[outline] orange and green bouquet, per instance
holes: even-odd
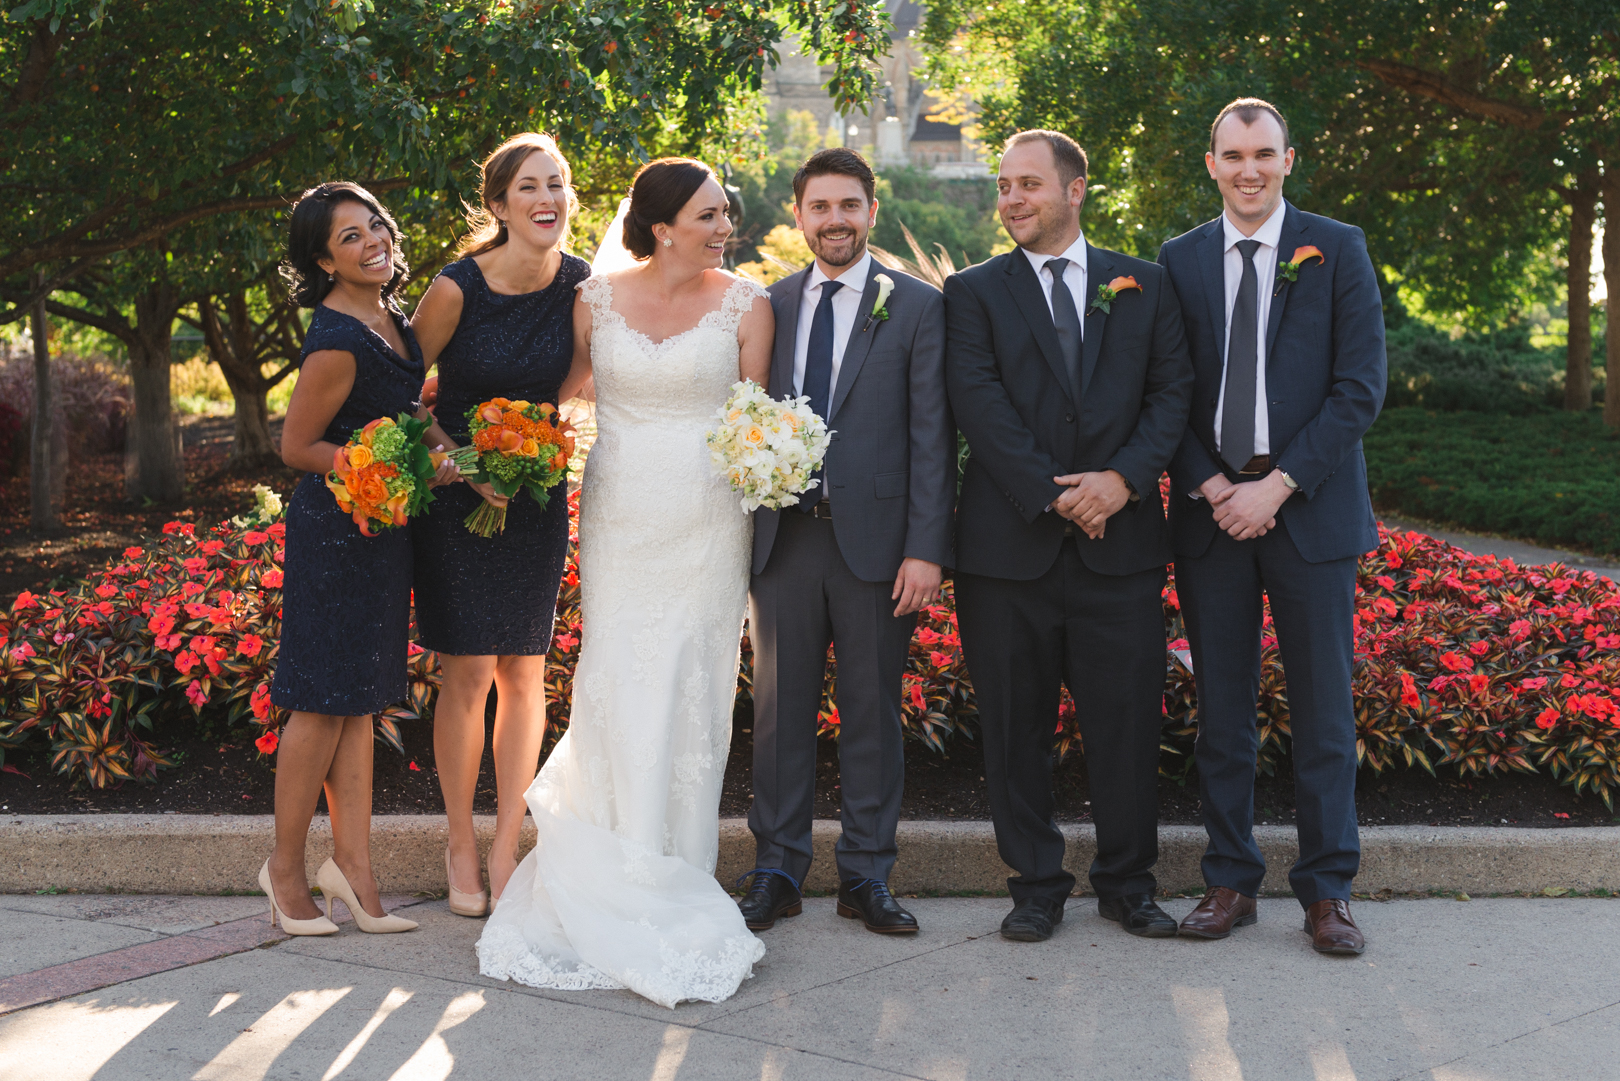
[[[495,398],[466,411],[472,443],[449,453],[466,481],[489,484],[496,493],[511,498],[525,488],[543,509],[549,501],[549,490],[566,477],[568,463],[575,446],[575,431],[551,404]],[[504,530],[506,507],[497,508],[485,501],[464,520],[470,531],[486,538]]]
[[[411,516],[425,511],[426,505],[434,500],[428,484],[446,455],[431,451],[421,441],[429,423],[401,413],[397,420],[381,417],[356,430],[349,442],[335,453],[333,470],[326,475],[326,483],[344,513],[350,513],[364,536],[375,536],[374,529],[404,527]]]

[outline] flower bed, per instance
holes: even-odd
[[[1542,771],[1611,802],[1620,784],[1620,587],[1606,579],[1557,567],[1518,568],[1510,561],[1474,556],[1422,534],[1382,530],[1380,548],[1362,562],[1358,591],[1355,681],[1359,755],[1371,768],[1448,766],[1461,772]],[[166,765],[159,730],[202,715],[237,726],[267,755],[274,751],[280,719],[267,698],[280,635],[282,525],[236,521],[201,536],[180,522],[70,590],[21,594],[0,620],[0,756],[34,738],[49,741],[53,766],[98,787],[130,779],[147,780]],[[977,734],[976,712],[948,585],[944,599],[923,612],[904,677],[902,708],[908,737],[934,751]],[[1190,771],[1196,698],[1173,578],[1164,592],[1168,639],[1162,769],[1175,776]],[[559,600],[546,689],[554,736],[565,724],[582,631],[574,533]],[[1283,674],[1268,614],[1262,640],[1262,692],[1258,712],[1262,770],[1273,771],[1288,749],[1289,721]],[[430,716],[439,681],[436,655],[411,645],[410,698],[379,718],[378,737],[398,747],[398,724]],[[1065,697],[1055,720],[1060,755],[1080,746],[1072,703]],[[828,689],[820,720],[824,736],[837,736],[836,667],[829,658]],[[751,659],[745,638],[737,695],[751,693]]]

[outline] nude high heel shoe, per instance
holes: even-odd
[[[478,918],[486,916],[489,910],[488,892],[481,890],[476,893],[469,893],[458,890],[453,883],[450,851],[448,846],[445,853],[445,864],[449,895],[449,907],[453,913],[464,916]]]
[[[360,930],[367,933],[385,934],[409,931],[417,928],[417,922],[389,914],[379,917],[372,916],[365,911],[346,878],[333,860],[329,858],[317,872],[317,887],[325,897],[327,917],[331,918],[333,897],[344,901]]]
[[[313,919],[300,920],[287,917],[278,904],[274,894],[268,867],[270,861],[266,860],[259,874],[259,883],[269,902],[271,910],[271,925],[273,929],[279,917],[282,928],[286,934],[297,936],[312,936],[329,935],[337,932],[338,926],[325,916],[319,916]]]

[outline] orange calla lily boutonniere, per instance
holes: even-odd
[[[1283,281],[1292,282],[1296,281],[1300,270],[1304,264],[1313,258],[1321,262],[1325,262],[1325,258],[1320,250],[1314,244],[1297,247],[1290,261],[1279,264],[1277,268],[1278,285],[1276,290],[1280,292]]]
[[[1133,276],[1120,276],[1114,278],[1105,285],[1100,284],[1087,313],[1099,310],[1106,314],[1111,311],[1111,304],[1119,297],[1120,293],[1131,290],[1141,291],[1141,287]]]

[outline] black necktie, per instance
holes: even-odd
[[[1255,429],[1258,344],[1257,270],[1252,258],[1260,246],[1260,241],[1244,240],[1236,244],[1242,258],[1242,273],[1231,317],[1226,369],[1225,397],[1222,412],[1221,458],[1234,472],[1242,472],[1255,453]]]
[[[1078,404],[1080,396],[1080,363],[1082,334],[1081,325],[1071,292],[1064,281],[1064,273],[1070,261],[1066,258],[1053,258],[1044,265],[1052,275],[1051,307],[1054,323],[1063,353],[1073,401]]]
[[[802,392],[809,397],[810,408],[824,420],[828,419],[832,386],[832,363],[835,329],[832,302],[834,295],[844,286],[841,282],[830,280],[821,283],[821,296],[812,320],[807,349]],[[816,503],[828,495],[823,470],[818,470],[813,476],[822,482],[806,492],[798,505],[801,511],[809,513]]]

